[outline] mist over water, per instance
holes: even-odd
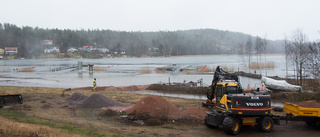
[[[242,59],[238,56],[196,56],[192,57],[165,57],[143,58],[114,58],[92,59],[35,59],[13,60],[0,60],[0,85],[5,86],[21,86],[44,87],[49,87],[68,88],[92,86],[92,82],[93,78],[97,78],[97,86],[117,86],[140,85],[159,83],[177,82],[190,81],[196,82],[202,78],[204,85],[210,85],[213,77],[213,73],[201,74],[190,74],[180,73],[179,71],[160,73],[156,73],[154,69],[177,63],[177,66],[184,66],[188,65],[195,66],[207,66],[213,69],[218,65],[233,68],[236,72],[237,70],[249,72],[244,67]],[[263,75],[285,77],[285,66],[284,55],[268,55],[265,61],[271,61],[275,63],[275,68],[266,70],[256,70],[256,73],[260,73]],[[93,74],[89,74],[87,68],[83,66],[83,72],[79,74],[76,68],[79,61],[83,62],[83,65],[94,64],[94,67],[104,68],[104,71],[94,71]],[[260,83],[260,80],[243,77],[240,77],[240,81],[245,89],[249,83],[252,87],[255,83]],[[31,68],[34,67],[33,72],[18,72],[16,69],[20,70],[26,68]],[[140,73],[141,68],[148,68],[152,71],[149,73]]]

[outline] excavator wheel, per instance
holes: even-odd
[[[220,126],[217,126],[211,125],[207,123],[208,119],[208,115],[207,114],[204,120],[204,124],[208,127],[214,129],[218,128]]]
[[[239,134],[241,127],[241,123],[239,119],[235,117],[227,116],[229,117],[226,117],[223,121],[222,125],[223,129],[226,133],[231,135],[235,135]]]
[[[318,126],[319,122],[315,120],[313,120],[307,119],[309,120],[305,120],[305,122],[308,126],[313,127],[314,127]]]
[[[266,116],[260,119],[259,120],[257,126],[256,124],[256,128],[259,128],[257,129],[264,132],[268,132],[272,131],[272,130],[274,126],[274,121],[270,116]]]

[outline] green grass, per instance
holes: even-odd
[[[80,135],[96,137],[111,136],[120,136],[112,133],[110,134],[103,133],[94,129],[86,128],[79,126],[66,123],[59,122],[51,120],[40,118],[29,116],[26,115],[21,112],[18,112],[13,110],[5,109],[0,109],[0,115],[5,118],[19,122],[32,124],[36,124],[48,126],[52,128],[64,130],[71,134],[76,134]]]

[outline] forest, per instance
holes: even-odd
[[[156,56],[171,56],[194,55],[205,55],[228,54],[238,54],[243,50],[240,46],[246,44],[247,41],[252,39],[254,44],[256,39],[261,39],[266,43],[264,53],[284,53],[284,47],[282,42],[280,41],[267,40],[266,38],[261,38],[239,32],[226,31],[214,29],[198,29],[190,30],[168,31],[146,32],[139,32],[141,31],[134,32],[106,30],[95,29],[93,30],[88,29],[74,30],[66,29],[62,30],[58,29],[46,29],[42,28],[25,26],[19,27],[13,24],[6,23],[0,24],[0,48],[9,47],[18,47],[18,57],[28,58],[32,57],[35,58],[43,54],[44,48],[41,44],[41,40],[52,40],[54,45],[60,49],[59,53],[66,53],[69,48],[77,48],[85,46],[91,46],[101,48],[106,48],[110,50],[110,52],[119,50],[124,51],[128,55],[137,57],[146,56],[150,53],[150,50],[157,49],[158,55]]]

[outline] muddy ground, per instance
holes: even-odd
[[[196,136],[200,137],[215,136],[230,136],[223,132],[222,128],[214,129],[210,129],[203,124],[203,117],[182,117],[178,116],[161,118],[151,118],[140,117],[145,124],[142,125],[138,118],[134,119],[122,118],[123,113],[98,109],[73,109],[68,107],[69,103],[67,102],[61,102],[61,100],[66,98],[77,92],[89,96],[95,93],[91,91],[91,87],[80,88],[75,90],[61,92],[65,89],[43,88],[15,87],[1,87],[0,94],[7,93],[21,93],[24,98],[24,104],[18,105],[17,107],[6,110],[1,110],[0,116],[16,121],[43,125],[64,130],[68,133],[76,135],[87,136],[137,136],[141,137],[154,136],[165,136],[174,137],[179,136],[192,137]],[[303,122],[297,122],[289,121],[287,125],[282,119],[281,125],[275,125],[273,131],[268,133],[260,132],[253,126],[243,126],[238,136],[243,137],[289,136],[292,137],[311,136],[319,136],[320,132],[320,128],[313,128],[308,126]],[[120,92],[128,90],[131,87],[112,87],[117,91],[110,91],[110,88],[100,87],[98,93],[103,95],[111,99],[124,103],[135,104],[145,97],[150,95],[144,95]],[[169,103],[181,110],[186,110],[193,107],[200,107],[203,100],[185,99],[164,97]],[[83,130],[91,130],[87,133],[89,134],[70,131],[64,128],[64,126],[51,126],[55,124],[39,123],[39,119],[61,124],[69,124],[76,127],[83,128]],[[0,136],[11,136],[3,133],[4,130],[0,129]],[[17,112],[17,116],[12,115],[11,111]],[[33,121],[30,121],[30,117],[37,119]],[[143,90],[146,86],[138,87]],[[41,136],[40,131],[37,135]],[[135,85],[131,88],[137,88]],[[7,114],[9,110],[11,114]]]

